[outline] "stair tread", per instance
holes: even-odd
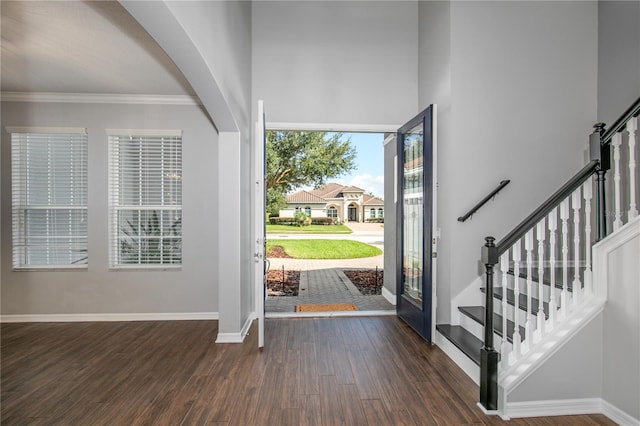
[[[555,289],[562,289],[563,285],[563,271],[562,267],[555,267]],[[571,292],[573,283],[574,273],[573,267],[568,267],[567,290]],[[546,267],[544,271],[544,275],[542,283],[547,286],[551,286],[550,275],[550,268]],[[531,275],[532,281],[539,282],[538,269],[534,268]],[[519,273],[519,278],[523,279],[527,279],[527,270],[521,266]],[[515,271],[511,268],[506,272],[510,275],[515,276]],[[580,279],[582,283],[583,274],[580,274]]]
[[[484,326],[485,309],[481,306],[462,306],[458,308],[460,312],[482,325]],[[504,336],[502,326],[502,316],[498,314],[494,313],[494,332],[502,337]],[[512,338],[515,325],[511,320],[507,320],[507,341],[512,342]],[[525,337],[525,327],[519,327],[520,335],[522,341]]]
[[[520,293],[518,307],[523,311],[527,312],[527,298],[526,294]],[[531,297],[532,314],[537,316],[539,308],[539,301],[536,297]],[[515,294],[512,289],[507,289],[507,303],[514,306]],[[494,297],[499,300],[503,300],[503,287],[495,287],[494,290]],[[547,302],[543,302],[543,310],[547,319],[549,315],[549,306]],[[480,292],[485,293],[486,289],[485,287],[482,287]]]
[[[462,327],[448,324],[436,324],[436,329],[454,345],[472,360],[475,364],[480,365],[480,351],[483,345],[483,342],[468,331]]]

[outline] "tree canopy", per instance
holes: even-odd
[[[268,212],[275,213],[285,204],[285,194],[302,186],[311,186],[318,187],[326,183],[328,179],[336,178],[355,169],[356,150],[351,144],[350,138],[343,139],[342,133],[333,133],[313,131],[268,131],[266,151],[267,156],[266,173],[267,206]]]

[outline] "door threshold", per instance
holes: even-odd
[[[265,312],[265,318],[299,318],[322,317],[348,317],[383,316],[396,316],[396,310],[369,310],[367,311],[345,311],[323,312]]]

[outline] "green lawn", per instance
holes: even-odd
[[[301,227],[289,225],[280,225],[266,224],[266,232],[269,234],[275,233],[284,234],[349,234],[353,232],[351,229],[344,225],[312,225]]]
[[[301,259],[347,259],[369,257],[376,256],[382,254],[382,250],[371,245],[355,241],[345,240],[287,240],[278,239],[267,241],[267,253],[269,253],[274,246],[281,246],[290,257]]]

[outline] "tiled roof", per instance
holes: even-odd
[[[365,190],[355,186],[351,186],[347,187],[343,187],[342,192],[365,192]]]
[[[378,197],[365,194],[363,196],[363,205],[368,206],[374,205],[378,205],[382,206],[384,205],[384,201]]]
[[[363,205],[384,205],[384,202],[381,198],[365,194],[364,195],[365,190],[355,186],[346,186],[335,183],[327,183],[326,185],[309,191],[305,190],[301,190],[287,196],[287,202],[292,203],[324,203],[328,201],[328,199],[344,198],[343,193],[346,192],[363,192]]]
[[[404,164],[404,168],[405,170],[409,170],[422,167],[423,165],[423,160],[424,158],[425,157],[421,156],[409,161]]]
[[[310,192],[320,197],[325,197],[325,199],[328,193],[340,192],[338,191],[343,188],[343,186],[339,184],[335,183],[327,183],[327,184],[321,187],[314,189]]]
[[[323,203],[327,202],[322,198],[305,190],[301,190],[287,196],[287,202],[292,203]]]

